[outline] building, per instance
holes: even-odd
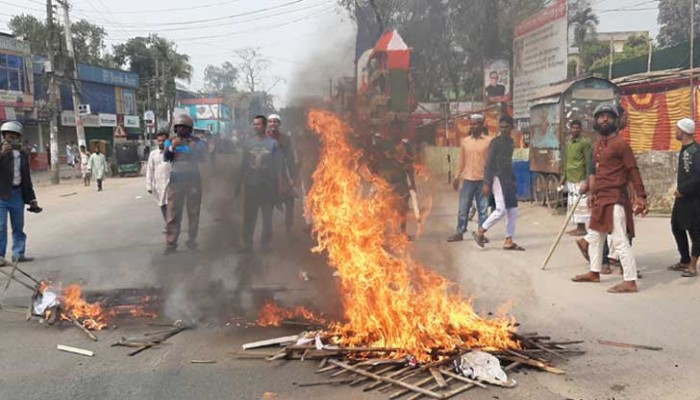
[[[90,105],[90,113],[81,117],[85,129],[86,143],[99,140],[107,142],[108,152],[112,147],[115,138],[139,139],[142,135],[141,122],[137,110],[136,91],[139,86],[139,75],[132,72],[78,63],[78,88],[82,104]],[[67,84],[60,84],[60,110],[58,124],[59,147],[62,156],[66,143],[77,140],[75,127],[76,121],[71,90]],[[33,56],[36,105],[41,110],[48,101],[48,75],[45,70],[46,56]],[[36,131],[30,130],[27,139],[33,143],[37,143],[42,150],[49,139],[48,118],[40,112],[35,121]]]
[[[176,108],[187,110],[187,112],[194,120],[194,129],[210,133],[214,136],[223,137],[231,137],[233,126],[233,116],[230,107],[223,98],[192,98],[179,100]]]
[[[613,48],[614,53],[623,53],[625,43],[632,37],[644,36],[649,37],[649,31],[620,31],[618,32],[599,32],[596,34],[597,40],[604,43],[608,43],[612,42]]]
[[[30,47],[28,43],[18,39],[11,35],[0,33],[0,121],[9,120],[17,120],[24,122],[33,118],[35,112],[33,90],[33,77],[31,65]]]

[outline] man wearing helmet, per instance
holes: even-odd
[[[174,130],[176,138],[165,141],[163,159],[171,164],[172,168],[169,184],[167,188],[166,246],[165,255],[174,253],[177,249],[184,207],[187,206],[188,226],[188,237],[187,246],[189,250],[193,251],[197,250],[197,237],[202,195],[201,180],[199,168],[199,164],[204,161],[206,150],[204,143],[193,138],[193,120],[189,115],[179,114],[173,121]]]
[[[271,114],[268,118],[268,135],[272,138],[276,140],[281,151],[281,173],[278,190],[278,204],[284,204],[285,212],[285,226],[288,234],[290,232],[293,222],[294,199],[296,196],[295,190],[298,180],[298,172],[293,143],[291,137],[282,133],[280,127],[282,123],[279,115],[275,114]]]
[[[12,230],[13,241],[12,246],[12,253],[14,258],[21,262],[31,261],[33,259],[25,256],[26,242],[26,235],[23,230],[24,226],[24,204],[30,204],[29,211],[36,212],[40,211],[32,185],[28,155],[22,149],[22,141],[23,127],[18,121],[7,121],[0,126],[0,131],[2,135],[2,146],[0,152],[0,264],[5,265],[5,255],[7,244],[7,215],[9,214]]]
[[[635,158],[630,146],[622,137],[616,134],[619,128],[619,111],[613,104],[603,103],[594,112],[594,129],[601,135],[593,147],[593,162],[595,173],[589,176],[588,186],[582,189],[590,191],[589,202],[591,213],[589,229],[593,232],[590,236],[590,272],[574,277],[573,282],[599,282],[603,262],[602,257],[606,235],[611,235],[613,249],[618,253],[623,271],[623,282],[609,289],[609,293],[633,293],[639,291],[636,282],[638,277],[636,263],[628,237],[634,233],[633,215],[646,215],[648,211],[645,190]],[[634,207],[631,200],[630,183],[636,196]]]

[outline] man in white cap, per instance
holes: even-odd
[[[700,253],[700,145],[694,140],[695,130],[695,124],[692,119],[684,118],[677,123],[676,138],[682,145],[679,155],[678,166],[677,186],[671,220],[672,232],[675,239],[680,256],[680,262],[670,267],[671,270],[683,271],[682,277],[697,277],[697,264]],[[688,235],[691,237],[692,249],[688,243]]]
[[[280,128],[282,123],[281,118],[278,114],[271,114],[268,118],[268,135],[272,138],[276,140],[281,151],[281,169],[278,190],[278,206],[284,205],[285,213],[285,226],[288,234],[290,232],[293,222],[294,200],[296,196],[296,188],[298,175],[298,171],[294,148],[291,136],[281,132]]]
[[[23,128],[22,124],[16,121],[7,121],[0,126],[0,131],[2,135],[2,144],[0,152],[0,265],[5,265],[5,253],[7,245],[7,217],[9,213],[12,230],[13,241],[12,246],[13,259],[20,262],[26,262],[34,260],[25,256],[26,242],[26,235],[24,231],[24,204],[30,205],[28,212],[40,212],[33,187],[30,174],[29,157],[22,149],[22,140]]]
[[[461,182],[462,186],[460,193],[458,213],[458,221],[455,233],[446,240],[450,242],[455,242],[463,240],[463,236],[466,231],[469,218],[469,210],[475,200],[480,226],[486,221],[489,198],[482,195],[485,167],[491,138],[485,134],[484,119],[481,114],[473,114],[470,118],[470,134],[461,140],[459,166],[453,185],[454,190],[458,190]]]

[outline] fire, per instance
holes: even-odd
[[[73,284],[61,289],[55,286],[50,282],[42,282],[39,286],[39,292],[44,293],[49,290],[60,293],[58,297],[59,301],[58,317],[62,320],[70,321],[76,320],[89,330],[99,330],[103,329],[107,326],[110,319],[122,315],[128,315],[135,317],[157,318],[159,314],[147,310],[145,304],[150,301],[149,295],[142,298],[142,304],[136,305],[120,305],[109,308],[105,308],[99,303],[91,303],[86,301],[83,295],[82,289],[79,284]],[[53,312],[49,309],[44,312],[44,318],[49,319]]]
[[[279,306],[272,302],[267,302],[262,308],[259,313],[257,322],[259,326],[267,327],[274,326],[281,326],[283,321],[296,319],[311,322],[322,324],[326,322],[322,317],[316,316],[313,312],[302,306],[298,306],[293,309],[286,309]]]
[[[395,206],[396,198],[385,181],[370,172],[360,164],[361,151],[351,145],[352,129],[331,112],[316,110],[310,112],[308,119],[309,127],[320,135],[323,144],[318,168],[314,174],[314,185],[309,194],[306,206],[313,219],[313,231],[318,242],[314,252],[327,252],[330,265],[338,271],[346,322],[331,326],[337,343],[348,346],[368,346],[398,348],[422,361],[429,360],[434,350],[452,350],[458,347],[493,349],[518,348],[519,344],[512,339],[513,319],[505,316],[492,319],[483,318],[475,312],[470,301],[463,299],[454,284],[414,261],[408,253],[409,242],[398,232],[400,217]]]

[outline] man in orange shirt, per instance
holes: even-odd
[[[453,182],[453,188],[458,191],[460,180],[463,181],[460,197],[456,233],[448,238],[448,242],[463,241],[463,235],[467,230],[469,211],[474,200],[476,199],[477,208],[479,219],[479,227],[483,224],[487,218],[488,198],[482,195],[485,166],[491,140],[484,126],[484,117],[479,114],[475,114],[470,117],[470,134],[461,141],[459,168],[456,178]]]

